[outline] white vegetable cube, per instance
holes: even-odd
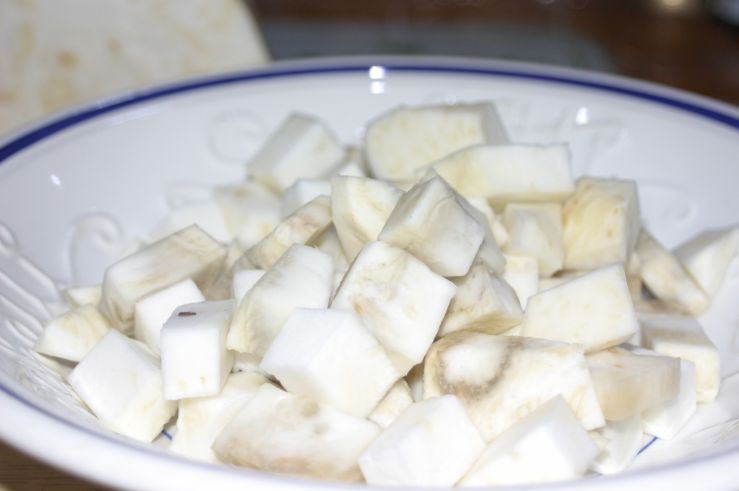
[[[717,293],[723,283],[729,265],[739,250],[739,230],[733,227],[723,229],[707,231],[695,237],[678,247],[674,252],[676,256],[691,276],[706,293],[712,297]]]
[[[511,336],[501,336],[472,331],[461,331],[442,338],[434,343],[425,358],[424,373],[424,398],[453,393],[458,397],[486,441],[490,441],[554,396],[562,395],[584,427],[588,430],[602,426],[605,422],[595,392],[582,347],[548,340]]]
[[[552,288],[543,291],[529,298],[522,324],[522,335],[582,344],[589,353],[620,344],[638,331],[639,327],[623,269],[619,263],[601,268]]]
[[[332,223],[331,210],[331,199],[327,196],[319,196],[298,209],[276,226],[274,230],[253,246],[247,252],[247,257],[253,265],[259,268],[266,269],[273,265],[292,245],[297,244],[304,245],[319,237]]]
[[[230,233],[235,236],[241,246],[247,248],[255,244],[273,230],[281,220],[281,204],[280,199],[258,182],[248,181],[234,186],[222,186],[214,189],[214,198],[219,205],[223,214],[226,225]]]
[[[606,419],[612,421],[620,421],[639,414],[648,409],[674,399],[679,392],[680,376],[680,359],[670,357],[636,354],[622,348],[611,348],[587,356],[587,360],[598,399]]]
[[[102,285],[93,285],[89,286],[71,287],[63,290],[62,293],[63,298],[71,305],[75,307],[79,307],[87,305],[92,305],[96,306],[99,304],[102,292]]]
[[[473,218],[482,228],[484,232],[484,238],[480,247],[477,253],[477,259],[484,261],[498,273],[502,273],[505,264],[505,260],[499,246],[497,238],[493,228],[497,222],[494,217],[494,212],[488,203],[482,198],[478,198],[478,203],[474,205],[465,197],[448,188],[454,196],[457,202],[467,214]],[[416,185],[417,186],[432,180],[441,178],[432,167],[427,167]],[[507,233],[504,229],[505,240],[507,240]],[[482,200],[482,205],[479,201]]]
[[[117,331],[111,330],[102,338],[70,374],[68,380],[75,392],[93,412],[104,426],[114,432],[142,441],[151,442],[161,431],[165,424],[176,411],[177,404],[164,399],[162,377],[158,360],[133,341]]]
[[[164,325],[161,332],[161,362],[163,377],[165,398],[171,400],[218,395],[233,365],[233,355],[226,349],[226,335],[233,311],[233,300],[226,301],[194,303],[178,307]]]
[[[99,309],[111,322],[114,327],[124,332],[129,332],[133,329],[135,304],[145,296],[191,277],[201,290],[206,289],[220,275],[226,256],[226,248],[204,232],[197,225],[193,225],[147,246],[110,266],[105,272]]]
[[[188,204],[170,211],[159,226],[154,238],[158,239],[166,236],[192,225],[196,225],[215,239],[221,242],[228,242],[234,238],[234,234],[230,231],[221,208],[215,200],[198,203]]]
[[[222,430],[235,416],[244,404],[252,398],[260,387],[269,381],[261,374],[252,372],[230,374],[220,393],[214,396],[179,400],[179,406],[176,426],[177,430],[169,448],[172,452],[203,461],[216,463],[218,460],[211,447],[215,439]]]
[[[335,177],[331,180],[332,194],[332,215],[337,234],[348,259],[353,260],[365,244],[376,240],[392,211],[397,204],[403,192],[391,184],[383,181],[368,178],[352,177]]]
[[[523,419],[499,435],[486,449],[460,482],[459,486],[493,486],[544,483],[573,479],[583,476],[599,451],[562,397],[558,396],[541,406]]]
[[[539,291],[539,279],[538,260],[532,256],[513,255],[505,254],[506,264],[501,278],[512,287],[516,294],[522,309],[525,309],[529,298],[534,295]]]
[[[364,326],[360,317],[352,310],[306,309],[295,309],[265,354],[261,364],[262,369],[276,378],[288,392],[309,396],[313,399],[359,417],[366,417],[374,408],[400,376],[380,344]]]
[[[111,328],[107,319],[101,315],[96,306],[87,305],[74,308],[54,318],[48,322],[37,339],[34,348],[37,352],[75,362],[80,361]]]
[[[227,345],[230,350],[262,357],[295,308],[326,308],[330,300],[333,278],[333,266],[331,256],[319,250],[304,245],[294,245],[259,279],[239,303],[232,320],[227,339]]]
[[[605,475],[615,474],[626,469],[638,454],[643,445],[642,417],[636,415],[620,421],[612,421],[602,428],[591,431],[591,437],[602,447],[600,453],[590,468],[595,471]]]
[[[364,247],[348,271],[332,302],[332,308],[352,309],[362,317],[364,324],[390,353],[393,360],[404,375],[414,365],[420,363],[436,335],[447,308],[456,291],[454,284],[430,270],[427,266],[408,252],[381,242],[372,242]]]
[[[296,210],[317,197],[322,195],[331,196],[331,185],[328,180],[320,179],[297,179],[294,183],[287,188],[281,198],[281,213],[283,217],[289,216]]]
[[[707,309],[710,301],[706,293],[695,282],[676,257],[652,237],[646,230],[642,230],[638,240],[637,247],[641,268],[641,277],[645,285],[654,296],[693,315],[698,315]]]
[[[382,428],[386,428],[409,407],[414,403],[410,387],[405,379],[399,379],[391,388],[368,416],[369,420],[374,422]]]
[[[690,361],[695,365],[696,374],[697,400],[700,403],[712,402],[718,394],[721,379],[720,354],[718,350],[705,333],[700,323],[694,318],[688,316],[672,315],[648,315],[641,320],[642,332],[642,342],[644,346],[660,354]]]
[[[653,407],[643,412],[641,420],[645,432],[664,440],[670,440],[681,430],[696,411],[697,407],[696,392],[696,367],[692,362],[685,360],[680,360],[680,381],[679,392],[675,398],[664,403]]]
[[[266,270],[260,269],[244,269],[233,272],[232,289],[232,296],[237,303],[241,301],[249,290],[251,289],[264,274]]]
[[[571,155],[567,145],[561,144],[540,145],[520,144],[480,145],[470,146],[448,155],[433,164],[433,169],[463,196],[484,198],[496,205],[502,205],[510,201],[521,202],[562,201],[573,192],[575,186],[571,174]]]
[[[455,151],[472,145],[484,143],[504,143],[508,141],[508,136],[493,104],[466,104],[435,106],[399,107],[370,123],[365,134],[365,150],[368,166],[376,178],[398,181],[408,181],[413,179],[415,170],[422,167]]]
[[[479,456],[485,446],[484,441],[466,413],[464,408],[456,397],[449,395],[430,399],[414,404],[404,411],[367,449],[359,458],[358,463],[368,484],[384,486],[452,486],[459,480]]]
[[[403,248],[426,263],[435,272],[443,276],[462,276],[467,273],[485,237],[485,229],[460,203],[460,198],[440,177],[435,177],[412,188],[402,196],[388,218],[380,234],[379,239],[397,247]]]
[[[306,396],[292,395],[269,384],[263,384],[253,398],[244,405],[216,439],[213,448],[219,459],[228,464],[252,468],[264,471],[326,480],[361,481],[361,474],[357,464],[358,457],[379,434],[379,428],[374,423],[342,412],[332,407],[320,404]]]
[[[564,254],[561,219],[561,205],[554,203],[544,203],[540,204],[507,204],[504,213],[504,225],[509,234],[509,238],[505,250],[508,254],[532,256],[538,259],[539,275],[547,277],[562,269],[564,260]]]
[[[154,354],[159,355],[160,351],[160,334],[164,323],[168,320],[175,309],[181,305],[202,302],[206,299],[193,281],[189,278],[148,295],[135,303],[134,326],[134,334],[135,338],[145,343]]]
[[[301,114],[290,114],[272,134],[248,164],[248,172],[255,178],[276,192],[283,192],[299,178],[316,178],[326,175],[341,162],[344,156],[344,149],[324,123],[310,116]]]
[[[439,335],[443,336],[453,332],[465,329],[474,329],[496,334],[504,331],[520,323],[523,316],[522,310],[515,291],[506,281],[502,279],[484,262],[477,260],[465,276],[453,279],[453,283],[457,286],[457,291],[450,304],[439,331]]]
[[[613,179],[587,177],[578,179],[575,193],[564,203],[563,214],[563,236],[565,251],[564,268],[578,270],[591,269],[617,262],[626,265],[637,241],[641,224],[636,183],[632,181]]]

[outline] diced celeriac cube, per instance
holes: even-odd
[[[230,230],[226,223],[224,215],[218,203],[213,200],[200,203],[188,204],[171,210],[154,234],[153,239],[156,240],[167,236],[191,225],[197,225],[205,232],[215,239],[221,242],[229,242],[234,238],[234,234]]]
[[[573,192],[574,188],[570,165],[570,153],[566,144],[539,145],[517,144],[502,145],[477,145],[468,147],[446,156],[432,165],[438,174],[448,182],[451,187],[464,196],[485,198],[495,205],[501,205],[511,201],[522,202],[562,201]]]
[[[389,352],[393,361],[403,375],[414,365],[420,363],[436,335],[447,308],[456,291],[455,285],[432,271],[423,263],[408,252],[381,242],[371,242],[362,249],[347,273],[332,302],[332,308],[354,309],[362,318],[365,325]]]
[[[522,309],[526,308],[528,298],[536,294],[539,290],[538,260],[530,256],[513,255],[505,254],[506,264],[503,272],[502,279],[512,287],[516,294]]]
[[[327,404],[357,417],[366,417],[382,399],[390,388],[401,376],[378,342],[364,326],[361,319],[353,310],[333,309],[295,309],[263,357],[261,368],[276,378],[288,392],[308,396],[320,403]]]
[[[262,374],[251,372],[230,374],[222,390],[217,396],[194,398],[180,400],[176,426],[177,430],[169,448],[172,452],[203,461],[216,463],[218,460],[211,447],[216,437],[233,418],[242,406],[251,399],[259,388],[268,381]]]
[[[188,278],[192,278],[201,290],[206,289],[218,276],[223,268],[226,255],[226,248],[196,226],[196,224],[151,244],[110,266],[105,272],[99,309],[111,322],[112,326],[124,332],[130,332],[133,328],[135,304],[145,296]]]
[[[424,369],[424,398],[453,393],[458,397],[485,439],[490,441],[554,396],[561,394],[587,430],[603,426],[604,422],[581,346],[546,340],[511,336],[499,336],[470,331],[461,331],[442,338],[433,344],[426,357]]]
[[[243,299],[246,294],[264,274],[266,270],[260,269],[243,269],[234,272],[232,283],[232,296],[237,304]]]
[[[335,177],[331,180],[332,194],[332,214],[337,233],[349,261],[353,260],[365,244],[376,240],[390,214],[397,204],[403,192],[389,183],[375,179],[356,177]]]
[[[642,342],[644,346],[660,354],[694,362],[696,373],[697,401],[701,403],[713,402],[718,393],[721,379],[720,366],[720,355],[718,350],[705,333],[700,323],[694,317],[675,315],[644,315],[641,321],[642,335]]]
[[[157,359],[133,341],[116,330],[110,330],[93,348],[69,375],[68,381],[76,393],[98,418],[104,426],[114,432],[142,441],[151,442],[161,431],[165,424],[176,411],[177,403],[164,400],[162,376]]]
[[[582,344],[589,353],[616,345],[630,338],[639,328],[623,269],[619,263],[596,270],[555,287],[545,290],[529,298],[522,324],[522,335]]]
[[[46,325],[35,342],[34,349],[39,353],[60,358],[78,363],[111,328],[107,319],[101,315],[98,309],[91,305],[85,305],[74,308],[50,320]]]
[[[232,420],[220,433],[213,444],[213,449],[220,460],[228,464],[253,468],[264,471],[329,480],[360,481],[361,475],[357,462],[358,457],[379,434],[379,428],[374,423],[342,412],[329,406],[319,404],[306,396],[296,396],[283,391],[269,384],[263,384],[251,400],[243,406]]]
[[[512,287],[497,275],[485,262],[476,260],[465,277],[453,278],[453,283],[457,286],[457,290],[450,304],[439,331],[439,335],[443,336],[464,329],[473,329],[495,334],[502,332],[520,323],[523,316],[522,310],[515,292]]]
[[[735,226],[722,229],[707,231],[691,239],[674,250],[674,254],[699,286],[711,297],[715,295],[722,284],[731,262],[739,250],[739,230]]]
[[[223,186],[215,188],[214,193],[215,201],[219,204],[229,231],[235,237],[243,248],[248,248],[255,244],[273,230],[281,220],[281,204],[278,197],[257,182],[249,181],[233,186]]]
[[[526,204],[511,203],[506,206],[503,221],[509,236],[505,249],[506,254],[521,255],[535,257],[538,261],[539,275],[546,277],[552,276],[556,272],[562,269],[564,258],[561,218],[561,206],[556,203]]]
[[[233,300],[213,302],[204,302],[182,305],[175,310],[162,328],[160,341],[161,361],[165,399],[176,400],[187,398],[213,396],[220,392],[233,365],[233,355],[226,347],[226,337],[234,306]]]
[[[102,285],[93,285],[91,286],[72,287],[62,290],[62,296],[68,303],[74,307],[80,307],[86,305],[92,305],[97,306],[100,301],[102,290]]]
[[[293,113],[289,115],[271,135],[248,164],[249,174],[276,192],[282,193],[299,178],[319,178],[326,175],[344,159],[344,149],[324,123],[317,119],[307,115]]]
[[[384,486],[451,486],[460,479],[484,449],[484,441],[456,397],[448,395],[433,398],[411,405],[386,429],[369,446],[359,458],[358,463],[368,484]]]
[[[401,414],[409,407],[413,404],[414,400],[412,396],[410,387],[405,379],[400,379],[394,384],[368,416],[369,420],[374,422],[382,428],[387,428]]]
[[[680,362],[678,358],[637,354],[622,348],[611,348],[588,355],[587,360],[598,399],[606,419],[612,421],[620,421],[639,414],[648,409],[674,399],[679,392],[680,376]]]
[[[563,209],[563,236],[565,252],[565,269],[587,270],[615,263],[627,264],[637,241],[641,224],[636,183],[628,180],[583,177],[578,180],[575,192],[565,203]]]
[[[598,449],[562,397],[557,396],[536,409],[526,417],[503,432],[489,444],[475,463],[458,484],[463,487],[494,486],[545,483],[577,478],[584,475],[592,461],[598,454]]]
[[[460,198],[440,177],[436,177],[416,185],[402,196],[388,218],[378,237],[382,241],[404,249],[423,261],[435,272],[443,276],[462,276],[467,273],[485,237],[485,229],[460,203]]]
[[[193,281],[189,278],[150,294],[136,302],[134,313],[134,337],[147,345],[152,352],[158,356],[160,352],[160,333],[164,324],[176,308],[181,305],[206,301],[206,299]]]
[[[455,151],[475,144],[488,143],[499,144],[508,142],[508,137],[493,103],[483,104],[459,104],[452,106],[429,106],[409,107],[401,106],[381,116],[370,123],[365,134],[365,153],[369,168],[375,177],[395,181],[411,181],[414,177],[414,171]]]
[[[296,210],[317,197],[322,195],[331,196],[331,185],[329,181],[324,179],[306,179],[300,178],[287,188],[281,198],[281,213],[282,217],[286,217],[292,214]]]
[[[629,418],[619,421],[612,421],[602,428],[591,431],[591,437],[602,445],[601,451],[591,467],[594,471],[606,475],[614,474],[622,471],[630,465],[642,447],[643,435],[641,418],[638,414]]]
[[[697,410],[696,397],[696,367],[692,362],[680,359],[680,383],[678,395],[673,399],[649,409],[642,413],[641,421],[645,432],[664,440],[670,440],[681,430]]]
[[[253,246],[247,252],[247,256],[254,266],[264,269],[270,268],[293,244],[305,245],[320,236],[331,224],[331,199],[327,196],[319,196],[295,211],[276,226],[274,230]]]
[[[646,230],[642,230],[637,246],[641,267],[641,277],[645,285],[654,296],[663,301],[681,308],[693,315],[698,315],[707,309],[710,301],[707,295],[693,280],[677,258],[653,238]]]
[[[255,284],[238,304],[232,320],[227,339],[227,345],[230,350],[253,354],[261,358],[292,312],[296,308],[326,308],[330,299],[333,277],[333,266],[331,257],[327,254],[311,247],[300,245],[293,245]]]

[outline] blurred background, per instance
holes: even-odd
[[[613,73],[673,86],[739,105],[739,0],[255,0],[245,3],[239,0],[0,0],[0,134],[14,132],[48,114],[125,91],[187,77],[262,66],[274,60],[322,56],[395,54],[467,56],[543,63]],[[0,490],[62,490],[99,489],[34,461],[0,442]]]
[[[367,1],[257,0],[252,3],[274,59],[330,55],[365,54],[434,54],[519,60],[567,66],[616,73],[670,85],[739,104],[739,28],[731,22],[739,23],[739,1],[663,0],[417,0],[405,1],[379,0]]]
[[[369,54],[440,55],[478,57],[544,63],[621,74],[689,90],[734,104],[739,104],[739,0],[248,0],[0,0],[0,135],[71,106],[130,90],[188,77],[260,66],[275,60],[322,56]]]

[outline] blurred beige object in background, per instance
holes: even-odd
[[[182,77],[235,70],[265,64],[269,58],[263,39],[248,7],[241,0],[0,0],[0,135],[43,116],[77,104],[129,90],[174,80]]]

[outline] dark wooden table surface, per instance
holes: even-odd
[[[606,70],[689,90],[739,106],[739,28],[716,18],[705,7],[706,2],[694,0],[411,0],[376,0],[364,2],[337,0],[256,0],[251,3],[269,36],[286,36],[285,32],[270,26],[297,25],[310,35],[311,25],[317,29],[349,23],[365,24],[381,37],[383,25],[406,25],[411,34],[416,25],[441,31],[455,27],[464,29],[467,25],[515,28],[519,26],[529,32],[570,33],[584,43],[590,43],[607,58]],[[49,490],[94,490],[103,488],[83,482],[24,455],[0,442],[0,491]],[[383,49],[384,53],[417,54],[420,50],[407,44],[396,43]],[[515,48],[489,53],[512,59],[537,60],[536,53],[524,53],[518,58]],[[347,46],[333,46],[327,39],[325,51],[313,55],[352,54]],[[436,54],[466,54],[463,46],[450,46],[450,51]],[[283,43],[290,47],[290,39],[274,39]],[[471,55],[480,56],[478,49]]]

